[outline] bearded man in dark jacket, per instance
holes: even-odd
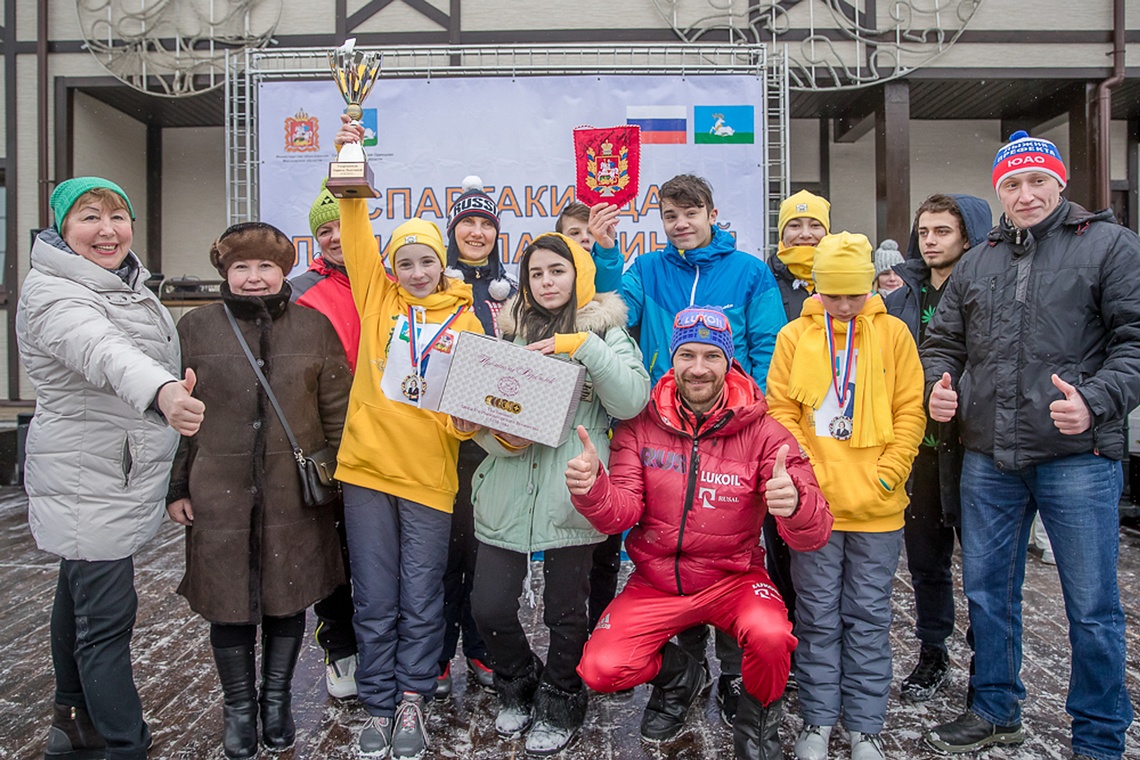
[[[926,431],[908,485],[911,497],[904,530],[907,560],[915,596],[915,632],[920,644],[919,660],[900,688],[903,698],[913,701],[929,700],[948,680],[950,664],[946,641],[953,632],[955,620],[952,563],[956,531],[960,529],[959,485],[963,452],[956,422],[940,423],[928,418]],[[893,268],[905,285],[882,299],[889,313],[905,321],[918,345],[923,340],[954,267],[968,249],[985,243],[993,222],[989,203],[975,196],[935,194],[924,200],[916,210],[905,262]]]
[[[818,550],[830,537],[832,519],[809,462],[790,432],[767,413],[767,404],[757,385],[733,359],[733,339],[727,316],[717,309],[696,307],[677,314],[669,349],[673,367],[654,387],[649,404],[639,416],[619,426],[614,434],[607,473],[583,428],[578,429],[585,451],[569,462],[566,477],[574,506],[601,532],[614,533],[630,529],[625,545],[636,568],[625,588],[605,610],[584,651],[578,672],[591,688],[604,692],[620,691],[647,682],[655,686],[641,723],[641,736],[650,743],[670,740],[681,731],[686,713],[702,691],[706,677],[700,661],[669,639],[692,626],[711,624],[731,635],[741,648],[743,688],[733,725],[736,758],[747,760],[775,760],[783,758],[778,732],[791,655],[796,643],[784,604],[766,572],[760,534],[765,515],[773,514],[782,537],[797,551]]]
[[[1072,718],[1072,747],[1076,760],[1121,758],[1133,712],[1125,684],[1125,622],[1117,585],[1118,503],[1122,491],[1125,417],[1140,401],[1140,241],[1134,233],[1116,224],[1110,211],[1092,213],[1061,197],[1067,173],[1055,145],[1018,131],[997,154],[992,176],[1004,213],[985,244],[968,252],[956,267],[921,346],[931,418],[943,423],[957,418],[965,451],[961,487],[963,575],[975,645],[974,700],[967,712],[927,733],[926,742],[943,752],[967,752],[991,744],[1021,743],[1020,704],[1026,693],[1019,675],[1021,660],[1021,588],[1032,519],[1037,511],[1053,543],[1069,625],[1072,667],[1066,710]]]

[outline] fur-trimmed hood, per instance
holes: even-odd
[[[628,309],[622,298],[615,292],[595,293],[593,299],[577,311],[575,318],[575,325],[578,331],[585,331],[603,334],[612,327],[626,327],[628,318]],[[499,315],[499,323],[504,336],[514,337],[516,326],[514,315],[514,305],[521,294],[516,294],[504,303],[503,308]]]

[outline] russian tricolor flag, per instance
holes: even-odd
[[[642,144],[685,144],[687,140],[687,106],[627,106],[627,124],[640,126]]]

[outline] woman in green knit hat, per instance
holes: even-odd
[[[45,758],[102,757],[126,760],[145,759],[150,739],[132,673],[130,642],[138,602],[133,583],[133,556],[157,531],[162,521],[169,469],[181,435],[194,435],[203,419],[204,405],[190,395],[195,379],[192,372],[180,380],[180,357],[173,319],[144,284],[149,275],[132,249],[134,211],[124,190],[110,180],[82,176],[60,183],[49,200],[57,222],[37,235],[31,253],[31,270],[23,284],[16,320],[21,361],[35,388],[37,407],[28,433],[25,485],[29,500],[29,525],[39,548],[60,556],[59,577],[51,618],[51,645],[55,676],[54,718],[47,739]]]

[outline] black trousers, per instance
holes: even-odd
[[[938,456],[936,451],[922,446],[913,464],[912,493],[904,528],[904,539],[907,552],[907,561],[914,589],[916,609],[916,635],[921,643],[942,646],[953,632],[955,617],[951,568],[956,529],[944,525],[940,491]]]
[[[254,624],[227,624],[211,623],[210,634],[211,646],[215,648],[229,648],[239,646],[247,646],[251,647],[255,645],[258,626]],[[301,611],[292,616],[284,617],[263,616],[261,623],[263,635],[267,638],[300,638],[304,635],[305,619],[305,612]]]
[[[326,656],[326,664],[357,655],[357,646],[353,624],[354,605],[352,596],[351,575],[344,521],[344,509],[342,500],[338,500],[336,505],[337,513],[336,527],[339,536],[346,577],[346,582],[336,587],[330,595],[313,605],[318,621],[315,635]]]
[[[519,619],[520,598],[529,562],[527,554],[480,543],[472,600],[475,619],[486,644],[492,667],[500,677],[511,679],[520,677],[528,670],[533,654]],[[583,545],[544,551],[543,620],[550,632],[550,641],[542,680],[564,691],[576,692],[582,688],[582,682],[576,671],[587,637],[586,599],[589,591],[589,574],[595,545]]]
[[[106,758],[113,760],[145,760],[150,737],[149,731],[143,719],[141,703],[133,678],[130,643],[137,612],[137,597],[133,584],[133,558],[109,561],[61,560],[58,583],[51,616],[51,649],[56,681],[56,703],[86,708],[95,727],[107,743]]]
[[[765,518],[763,529],[766,553],[766,566],[769,576],[780,594],[788,611],[789,620],[794,624],[795,618],[796,593],[791,576],[791,550],[778,532],[775,515],[768,513]]]
[[[487,650],[472,613],[471,595],[474,581],[479,544],[474,533],[474,510],[471,499],[472,481],[476,469],[486,456],[486,452],[473,441],[463,441],[460,445],[458,461],[459,488],[453,510],[446,568],[443,580],[445,629],[443,649],[440,662],[440,673],[455,655],[462,634],[463,652],[466,657],[482,660],[487,659]]]
[[[601,543],[595,545],[589,577],[590,589],[588,599],[588,630],[591,634],[596,627],[606,607],[612,602],[616,595],[621,558],[622,533],[609,536]]]

